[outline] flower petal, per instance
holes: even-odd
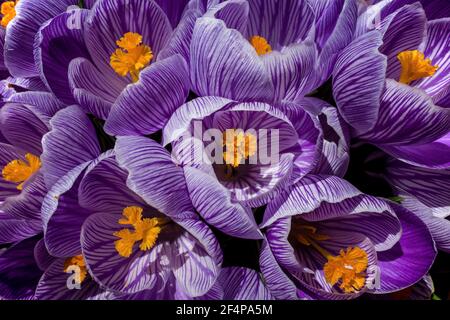
[[[61,101],[69,105],[75,103],[69,83],[67,73],[70,61],[75,58],[80,57],[90,58],[84,43],[83,33],[84,31],[82,27],[89,10],[74,10],[72,11],[63,13],[50,20],[43,25],[37,34],[34,52],[35,60],[41,77],[46,84],[49,90],[55,94]],[[73,22],[75,16],[80,27],[74,29]]]
[[[400,62],[396,56],[403,51],[414,50],[418,48],[424,37],[426,32],[426,16],[419,2],[413,4],[404,6],[390,15],[382,22],[381,29],[383,33],[383,44],[380,48],[380,52],[387,56],[387,77],[393,79],[397,80],[400,78],[401,66]]]
[[[6,36],[5,49],[5,62],[11,74],[16,77],[30,77],[39,75],[38,69],[34,62],[33,47],[36,34],[43,23],[61,13],[66,11],[69,6],[77,4],[77,1],[71,0],[52,1],[40,0],[25,0],[18,3],[16,7],[16,16],[12,22],[8,25]]]
[[[386,293],[400,290],[410,286],[419,281],[429,270],[436,256],[436,251],[433,240],[427,227],[421,220],[408,210],[393,203],[391,205],[395,211],[401,223],[402,229],[402,236],[400,240],[392,249],[378,253],[378,265],[380,268],[380,288],[376,288],[375,293]]]
[[[341,115],[347,122],[359,132],[366,132],[374,126],[377,120],[379,111],[380,99],[385,84],[386,61],[386,57],[379,53],[378,48],[382,42],[380,33],[375,31],[366,34],[356,39],[340,53],[333,70],[333,91],[336,102]]]
[[[444,100],[444,96],[450,85],[449,75],[450,71],[450,53],[448,41],[450,37],[450,18],[445,18],[428,22],[427,29],[427,37],[421,47],[426,58],[432,61],[433,65],[438,66],[436,73],[433,76],[421,79],[416,83],[414,85],[424,90],[432,97],[435,104],[445,107],[450,107],[448,104],[441,104]]]
[[[192,205],[187,191],[182,168],[176,166],[172,160],[170,154],[160,145],[148,138],[144,137],[118,137],[116,144],[116,158],[120,166],[128,171],[129,175],[127,181],[127,186],[143,199],[151,206],[164,214],[177,216],[183,212],[192,211]]]
[[[273,298],[270,292],[266,287],[260,274],[254,270],[241,267],[230,267],[226,268],[223,268],[220,273],[219,280],[224,289],[224,300],[272,300]]]
[[[187,64],[180,55],[175,55],[163,60],[161,60],[150,66],[141,72],[139,82],[133,85],[128,86],[118,98],[113,106],[105,125],[105,131],[112,135],[147,135],[162,129],[175,110],[184,103],[188,95],[189,89],[189,77]]]
[[[28,300],[33,298],[36,286],[42,274],[42,272],[35,263],[33,251],[38,239],[37,237],[25,240],[18,243],[9,248],[0,255],[0,273],[2,276],[0,279],[0,296],[2,299],[21,300]]]
[[[424,144],[432,142],[446,134],[450,126],[450,110],[445,109],[434,105],[429,96],[420,90],[397,82],[392,80],[387,80],[385,89],[381,98],[379,117],[374,127],[366,133],[361,135],[360,138],[380,146],[402,146],[414,144]]]
[[[89,119],[79,107],[75,106],[71,106],[58,112],[51,120],[51,126],[52,130],[44,136],[42,143],[44,151],[41,158],[43,164],[42,168],[44,175],[47,187],[52,186],[60,178],[72,169],[85,162],[95,159],[100,153],[100,151],[94,128]]]
[[[232,202],[230,192],[224,187],[213,177],[197,169],[189,167],[184,168],[185,177],[191,200],[194,206],[206,222],[225,233],[232,236],[249,239],[261,239],[262,236],[254,219],[252,211],[247,207],[242,206],[241,204]]]
[[[49,130],[47,119],[39,114],[39,113],[33,106],[11,103],[7,103],[1,108],[0,115],[1,131],[7,140],[14,145],[28,152],[38,156],[42,153],[42,147],[41,142],[42,138]]]
[[[270,0],[249,0],[249,21],[246,34],[248,39],[253,36],[257,35],[265,38],[271,46],[277,50],[282,47],[284,47],[296,42],[300,42],[307,37],[313,25],[314,15],[308,1],[302,0],[288,0],[275,2]]]
[[[192,38],[190,60],[192,89],[200,96],[217,96],[242,101],[254,100],[271,101],[273,97],[273,87],[270,81],[269,75],[254,49],[246,39],[236,30],[228,29],[222,20],[208,18],[202,18],[197,20]]]

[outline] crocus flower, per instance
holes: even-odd
[[[160,59],[159,55],[169,42],[173,33],[171,21],[160,6],[153,1],[141,0],[122,0],[118,1],[102,0],[96,2],[91,10],[76,10],[61,14],[49,21],[39,31],[35,55],[40,74],[51,91],[62,101],[68,104],[78,103],[85,111],[101,119],[107,119],[106,131],[112,135],[141,134],[149,134],[161,129],[172,112],[185,101],[189,90],[189,78],[186,63],[180,54],[176,54]],[[165,4],[164,9],[169,10],[172,6]],[[58,59],[53,58],[58,54]]]
[[[304,96],[328,79],[337,54],[341,50],[351,41],[358,12],[357,1],[332,1],[327,5],[314,5],[314,11],[307,1],[258,1],[254,0],[244,1],[224,1],[210,8],[203,17],[196,21],[190,47],[190,73],[193,91],[199,96],[218,96],[240,101],[253,101],[278,102],[284,100],[292,101]]]
[[[1,137],[1,175],[0,238],[0,243],[13,243],[33,236],[41,232],[42,228],[40,216],[40,206],[47,189],[43,178],[41,157],[42,151],[42,136],[49,131],[49,118],[61,107],[57,100],[45,93],[28,92],[13,95],[8,102],[0,109]]]
[[[272,293],[277,296],[287,298],[309,297],[327,299],[340,299],[355,298],[364,292],[381,293],[396,291],[409,286],[420,280],[428,271],[436,255],[436,251],[433,240],[425,224],[411,212],[397,205],[364,194],[345,181],[333,176],[307,176],[289,190],[269,203],[261,227],[265,229],[267,243],[261,256],[261,267]],[[273,265],[276,260],[280,266]]]
[[[201,296],[207,293],[216,280],[221,259],[221,252],[213,234],[194,212],[184,182],[181,168],[176,167],[167,151],[150,139],[142,137],[119,137],[115,153],[111,150],[81,164],[69,171],[54,183],[43,204],[44,238],[49,253],[56,257],[77,259],[81,256],[89,278],[94,280],[102,287],[119,295],[144,293],[149,290],[155,298],[163,291],[179,292],[191,297]],[[68,107],[55,115],[53,129],[47,136],[50,148],[46,151],[47,158],[57,161],[57,157],[53,158],[50,152],[73,153],[76,146],[79,154],[92,155],[99,150],[95,135],[89,129],[87,118],[78,107]],[[71,137],[64,134],[64,128],[61,121],[71,119],[82,137],[72,146]],[[60,172],[51,172],[50,179],[60,176]],[[58,149],[53,148],[58,142]]]
[[[259,234],[249,208],[264,205],[271,197],[293,181],[300,178],[313,169],[321,147],[321,135],[314,118],[300,108],[290,105],[284,104],[285,114],[276,108],[264,103],[238,103],[227,99],[212,97],[202,97],[194,100],[180,107],[173,115],[164,129],[163,136],[164,144],[172,143],[174,156],[183,168],[187,184],[193,204],[206,221],[228,234],[250,238],[258,238]],[[219,140],[212,143],[218,158],[203,162],[204,158],[185,159],[185,155],[190,156],[192,148],[207,149],[212,147],[202,133],[197,137],[199,127],[207,136],[208,130],[214,130],[221,134]],[[276,149],[279,153],[278,159],[272,159],[269,151]],[[261,130],[266,130],[266,138],[261,136]]]
[[[450,157],[448,142],[450,113],[447,107],[448,53],[445,42],[449,35],[448,21],[444,19],[435,20],[427,23],[425,15],[419,3],[402,7],[387,17],[380,32],[376,29],[360,36],[342,52],[334,69],[334,96],[342,116],[355,130],[357,136],[360,140],[376,145],[395,158],[414,165],[436,169],[448,168]],[[427,37],[423,36],[428,25]]]
[[[81,257],[73,258],[59,258],[51,256],[46,249],[43,236],[37,236],[20,241],[7,249],[0,255],[0,270],[2,277],[0,281],[0,298],[5,299],[15,299],[28,300],[32,299],[45,300],[70,300],[74,299],[91,300],[96,300],[113,299],[115,296],[113,294],[101,289],[92,279],[88,278],[86,269]],[[83,281],[83,286],[77,285]]]

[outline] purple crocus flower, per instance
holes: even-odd
[[[114,295],[103,290],[91,279],[86,276],[86,269],[81,260],[71,258],[67,259],[54,257],[48,253],[43,240],[41,236],[37,236],[20,241],[1,253],[0,258],[0,271],[2,275],[0,282],[0,297],[3,299],[17,299],[60,300],[79,299],[86,300],[113,299]],[[79,268],[76,276],[71,268]],[[83,278],[83,286],[76,286]]]
[[[340,54],[333,73],[333,89],[337,105],[343,117],[354,128],[358,139],[378,146],[393,157],[414,165],[437,169],[445,169],[450,165],[449,140],[450,114],[447,101],[448,61],[450,61],[446,43],[449,35],[449,22],[446,18],[427,22],[425,14],[419,2],[411,5],[404,6],[389,15],[383,20],[381,30],[375,30],[361,35]]]
[[[354,298],[365,292],[377,294],[396,291],[409,286],[420,280],[428,271],[435,258],[436,252],[433,240],[425,224],[412,213],[402,207],[362,193],[344,180],[330,176],[307,176],[286,192],[269,203],[261,227],[265,229],[267,244],[263,249],[260,261],[262,270],[271,292],[280,298],[302,298],[343,299]]]
[[[164,1],[157,2],[144,0],[102,0],[96,2],[91,10],[76,10],[61,14],[46,23],[39,31],[35,51],[36,63],[39,67],[40,74],[51,91],[62,101],[68,104],[78,103],[85,111],[101,119],[107,119],[105,130],[112,135],[127,135],[137,133],[144,135],[160,130],[174,110],[186,100],[189,90],[189,77],[186,63],[180,54],[167,54],[163,57],[159,54],[170,45],[175,46],[177,34],[172,30],[180,18],[180,4],[170,4]],[[191,1],[186,6],[187,12],[206,10],[202,1]],[[141,117],[143,111],[147,116]],[[60,76],[68,73],[68,77]]]
[[[200,96],[218,96],[240,101],[253,101],[278,102],[284,100],[292,101],[303,97],[328,79],[337,54],[351,41],[358,12],[357,1],[332,1],[327,5],[315,3],[312,9],[307,1],[258,1],[254,0],[244,1],[235,0],[223,2],[210,8],[202,18],[197,20],[195,26],[190,47],[190,73],[193,91]]]
[[[87,275],[101,286],[120,295],[143,293],[149,289],[154,298],[166,290],[194,297],[205,295],[215,282],[218,274],[218,266],[221,262],[221,251],[213,234],[194,212],[184,182],[181,168],[176,167],[167,151],[150,139],[142,137],[120,137],[117,142],[115,152],[109,151],[82,163],[67,172],[48,170],[50,181],[56,179],[43,203],[44,239],[50,254],[56,257],[82,257],[86,267]],[[58,152],[63,155],[86,155],[86,159],[98,152],[98,144],[88,125],[87,118],[78,107],[68,107],[57,114],[52,121],[54,125],[52,130],[47,136],[47,159],[55,164],[49,168],[58,168],[59,157],[53,157],[52,152]],[[65,126],[61,121],[70,119],[81,138],[71,142],[71,137],[65,134]]]
[[[33,51],[35,37],[40,27],[48,20],[66,11],[71,7],[78,6],[81,1],[75,0],[45,1],[46,0],[22,0],[18,1],[14,0],[14,13],[11,20],[5,21],[6,35],[4,47],[4,56],[5,64],[11,74],[15,77],[28,78],[39,77],[39,68],[35,63]],[[82,2],[86,8],[90,8],[96,0],[83,0]]]
[[[302,109],[289,104],[285,104],[276,108],[264,103],[238,103],[224,98],[205,97],[194,100],[180,107],[170,119],[163,132],[163,144],[172,143],[174,157],[183,167],[186,181],[193,204],[206,221],[225,233],[238,237],[251,238],[259,238],[260,234],[249,208],[261,206],[267,203],[271,197],[294,181],[300,178],[312,170],[318,158],[321,146],[321,134],[315,119]],[[203,135],[197,136],[199,127],[205,134],[213,129],[222,135],[211,145],[216,149],[226,148],[221,156],[216,153],[217,159],[209,159],[213,162],[203,161],[207,158],[189,158],[192,148],[201,150],[200,154],[210,147]],[[262,161],[262,157],[266,156],[270,157],[269,150],[274,149],[276,144],[279,157],[273,161]],[[240,153],[236,144],[239,134],[235,130],[242,130],[242,140],[247,148]],[[229,134],[235,136],[230,139],[232,146],[228,145],[225,137]],[[260,135],[261,130],[268,130],[265,141]],[[249,160],[254,156],[258,158],[253,163]],[[227,153],[234,155],[227,159]],[[285,113],[281,112],[284,107]]]
[[[427,223],[439,248],[446,250],[449,227],[445,219],[448,211],[448,170],[450,163],[449,139],[450,135],[450,114],[448,96],[449,62],[448,39],[450,35],[450,20],[436,15],[435,9],[440,1],[428,2],[426,13],[418,1],[380,1],[362,14],[358,21],[357,38],[340,54],[333,73],[333,89],[338,108],[345,120],[353,127],[355,135],[359,141],[375,145],[395,159],[387,158],[387,167],[383,175],[393,188],[407,204],[408,208]],[[372,26],[373,19],[379,19],[378,30],[368,31],[368,26]],[[427,15],[436,19],[428,22]],[[446,5],[442,5],[443,13]]]

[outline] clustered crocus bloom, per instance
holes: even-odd
[[[403,294],[410,298],[431,299],[436,256],[450,254],[450,3],[446,0],[178,0],[0,0],[0,299],[56,300],[61,299],[209,300],[326,299],[387,299]]]

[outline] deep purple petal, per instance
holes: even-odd
[[[5,299],[14,299],[27,300],[33,298],[36,286],[42,274],[42,272],[36,264],[33,252],[38,238],[35,237],[18,243],[9,248],[4,252],[0,254],[0,298]]]
[[[425,223],[408,210],[396,204],[391,204],[397,215],[401,223],[402,229],[402,236],[400,240],[392,249],[378,253],[378,265],[380,268],[380,288],[376,289],[375,293],[384,293],[397,291],[412,285],[421,279],[429,270],[436,256],[436,249],[431,235]]]
[[[42,146],[41,141],[43,136],[49,131],[48,122],[48,118],[40,114],[33,106],[13,103],[8,103],[1,108],[0,116],[1,130],[6,139],[12,144],[28,152],[38,156],[42,153]]]
[[[378,48],[382,42],[380,33],[375,31],[364,35],[354,41],[341,52],[334,67],[333,74],[333,93],[340,113],[347,122],[359,132],[365,132],[372,128],[377,121],[380,103],[380,98],[385,84],[386,61],[386,57],[379,53]]]
[[[121,92],[125,87],[125,84],[114,78],[108,77],[108,75],[101,72],[88,60],[84,58],[76,58],[71,61],[68,72],[69,81],[74,97],[86,113],[91,113],[95,116],[101,119],[106,119],[114,102]]]
[[[42,24],[48,20],[67,10],[69,6],[78,4],[76,0],[49,1],[43,0],[25,0],[19,1],[16,7],[16,17],[8,26],[6,35],[5,52],[5,63],[12,75],[18,77],[30,77],[39,75],[38,67],[35,64],[33,51],[35,36]]]

